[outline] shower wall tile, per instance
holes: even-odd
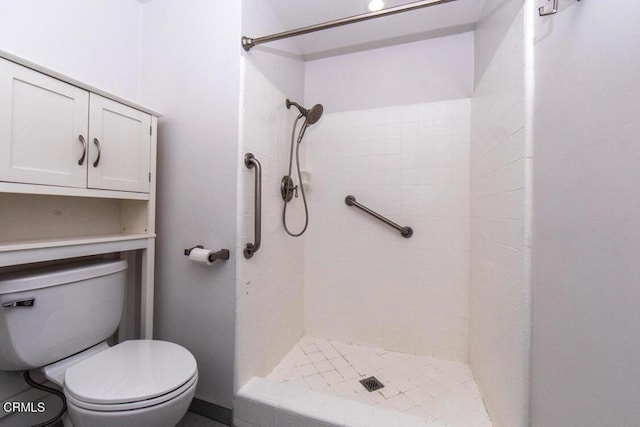
[[[305,246],[305,331],[311,335],[400,351],[463,361],[467,360],[468,315],[469,221],[470,210],[469,189],[470,99],[457,100],[339,113],[327,112],[318,124],[308,131],[306,164],[311,176],[308,191],[311,216]],[[344,199],[351,193],[359,202],[399,223],[413,227],[414,236],[406,240],[398,232],[355,208],[345,206]]]
[[[530,247],[525,243],[527,211],[526,195],[530,188],[526,171],[530,170],[532,158],[526,147],[525,114],[525,87],[524,16],[522,10],[515,18],[478,84],[472,99],[471,140],[471,199],[470,331],[470,363],[486,402],[490,414],[496,426],[528,426],[528,351],[530,332],[529,281],[526,268],[530,254]]]
[[[303,301],[304,239],[287,237],[282,225],[282,201],[279,190],[281,177],[287,173],[289,155],[289,137],[295,114],[284,106],[286,97],[247,58],[242,58],[240,133],[240,146],[238,156],[240,190],[238,216],[238,238],[235,252],[237,259],[236,360],[236,387],[242,387],[252,376],[265,376],[303,335]],[[255,170],[246,168],[243,162],[244,154],[251,151],[262,164],[262,247],[249,261],[243,257],[243,250],[246,243],[254,241],[254,184]],[[301,202],[295,198],[288,213],[291,228],[297,230],[303,222]]]

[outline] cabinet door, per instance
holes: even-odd
[[[88,188],[128,191],[148,193],[150,186],[149,171],[150,173],[151,116],[148,114],[92,93],[90,97],[89,153]]]
[[[40,184],[73,187],[86,187],[87,158],[83,158],[84,148],[83,141],[87,142],[89,96],[88,92],[9,61],[0,58],[0,181]]]

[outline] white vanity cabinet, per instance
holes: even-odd
[[[30,184],[149,193],[151,140],[153,131],[151,114],[86,90],[7,60],[0,59],[0,166],[0,181]]]
[[[90,256],[122,257],[129,260],[126,306],[118,333],[118,339],[153,337],[153,306],[155,250],[155,187],[157,128],[159,113],[0,50],[0,272],[29,267],[38,263],[58,262]]]
[[[149,192],[150,174],[150,147],[152,134],[151,115],[98,95],[91,92],[90,98],[89,119],[89,154],[87,184],[88,188],[139,192]]]
[[[87,91],[6,60],[0,59],[0,154],[0,181],[15,182],[85,188],[87,172],[85,149],[88,136],[89,95]]]

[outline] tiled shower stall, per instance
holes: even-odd
[[[326,425],[368,425],[491,426],[489,414],[497,425],[519,425],[526,420],[526,375],[528,283],[525,276],[528,179],[526,174],[531,155],[526,149],[525,117],[526,7],[521,7],[504,29],[504,36],[469,96],[444,95],[433,90],[422,101],[399,104],[374,100],[369,108],[345,108],[343,100],[317,89],[319,68],[347,66],[339,63],[307,62],[304,95],[287,93],[264,65],[264,56],[244,57],[242,63],[241,140],[239,157],[250,151],[263,161],[264,252],[238,263],[236,404],[234,418],[239,426]],[[297,239],[287,236],[281,226],[282,202],[279,192],[280,178],[287,172],[291,128],[296,113],[285,108],[284,99],[304,96],[305,104],[325,103],[323,119],[308,129],[300,150],[310,214],[309,232]],[[239,172],[243,190],[240,200],[238,253],[253,233],[253,171],[243,167]],[[401,225],[410,225],[415,233],[409,239],[345,203],[348,195]],[[301,228],[302,203],[295,198],[289,218],[295,230]],[[386,387],[369,393],[359,381],[374,375]],[[422,49],[447,49],[447,44],[469,42],[445,37]],[[368,61],[348,54],[343,61]],[[455,79],[442,74],[443,83]]]

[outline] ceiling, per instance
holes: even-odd
[[[482,13],[486,0],[458,0],[453,2],[353,24],[292,38],[304,59],[313,59],[431,38],[473,30]],[[368,12],[366,0],[267,0],[286,31],[293,29]],[[385,0],[385,8],[411,3],[406,0]],[[245,34],[251,37],[265,36],[267,34]]]

